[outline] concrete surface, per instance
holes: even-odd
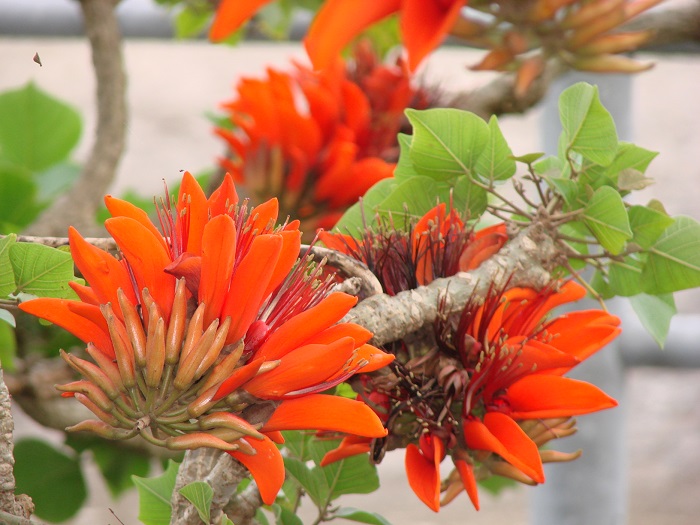
[[[290,57],[304,57],[298,45],[257,44],[231,49],[200,43],[174,43],[130,40],[125,48],[129,85],[130,124],[127,151],[112,190],[116,195],[131,186],[146,195],[162,193],[162,179],[176,181],[182,168],[197,171],[210,166],[222,149],[204,115],[232,96],[231,88],[239,74],[259,75],[267,65],[284,66]],[[636,368],[629,371],[625,409],[628,439],[630,525],[696,525],[700,517],[700,371]],[[639,76],[634,82],[633,102],[635,143],[662,152],[647,172],[659,182],[645,191],[641,199],[660,198],[671,214],[687,214],[700,219],[697,203],[700,192],[700,97],[696,96],[700,79],[700,61],[692,56],[662,57],[654,70]],[[46,90],[76,106],[85,118],[85,132],[75,156],[80,161],[86,156],[95,119],[89,49],[83,39],[0,39],[0,92],[33,81]],[[380,467],[382,490],[369,496],[343,498],[342,503],[380,512],[396,525],[413,524],[527,525],[528,517],[527,493],[536,489],[520,488],[495,499],[484,496],[483,509],[477,514],[462,496],[437,515],[426,509],[410,492],[404,477],[401,454],[392,454]],[[475,63],[479,54],[443,49],[427,64],[429,78],[449,89],[485,83],[489,76],[468,72],[464,66]],[[90,484],[91,502],[69,525],[117,524],[109,508],[127,525],[136,523],[136,501],[133,494],[110,503],[100,480]],[[503,131],[515,154],[540,151],[538,109],[525,115],[502,118]],[[700,296],[695,292],[681,294],[680,305],[682,312],[700,312]],[[47,432],[18,417],[18,435]],[[41,68],[31,60],[36,51],[45,65]],[[581,417],[578,424],[586,426],[586,417]],[[571,464],[554,468],[574,468]]]

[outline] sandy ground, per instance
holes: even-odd
[[[232,95],[231,87],[241,74],[258,75],[269,65],[284,66],[290,57],[303,57],[299,46],[259,44],[229,49],[198,43],[173,43],[131,40],[126,44],[125,53],[129,82],[130,124],[127,151],[112,190],[116,194],[131,187],[146,195],[162,192],[162,179],[176,181],[182,168],[197,171],[212,165],[223,146],[212,136],[210,123],[203,116]],[[629,466],[629,523],[635,525],[696,525],[700,511],[700,371],[636,368],[628,371],[624,413],[627,430],[627,458]],[[690,57],[661,57],[655,69],[636,78],[631,96],[633,140],[639,145],[662,152],[647,173],[659,182],[641,198],[660,197],[671,214],[685,214],[700,218],[696,203],[700,192],[700,97],[696,96],[700,79],[700,60]],[[85,118],[85,132],[75,156],[78,161],[85,158],[95,120],[89,50],[84,40],[18,39],[0,38],[0,90],[19,87],[30,81],[76,106]],[[407,488],[400,455],[391,455],[380,467],[382,490],[368,497],[347,497],[341,503],[378,511],[395,524],[426,524],[519,525],[528,523],[528,493],[538,489],[515,489],[496,499],[484,496],[483,509],[477,514],[462,496],[437,516],[423,507]],[[100,480],[90,484],[91,502],[69,525],[116,524],[108,508],[112,508],[124,524],[136,524],[136,500],[132,493],[117,502],[109,502]],[[441,50],[428,65],[428,75],[449,90],[484,83],[489,77],[470,73],[462,66],[476,62],[476,54]],[[502,118],[503,132],[516,155],[540,150],[541,110],[533,110],[526,115]],[[679,302],[682,312],[700,312],[698,293],[683,294]],[[45,432],[18,416],[18,435]],[[31,60],[36,51],[45,65],[41,68]]]

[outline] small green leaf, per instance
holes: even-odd
[[[31,82],[22,88],[0,94],[0,155],[18,165],[34,171],[40,171],[67,158],[69,154],[76,145],[80,137],[82,124],[78,112],[70,106],[44,92]]]
[[[132,479],[137,488],[139,495],[139,513],[138,518],[146,525],[169,525],[172,512],[171,499],[174,488],[179,466],[180,465],[169,459],[166,471],[160,476],[148,478],[133,476]]]
[[[628,169],[632,169],[644,173],[652,160],[659,154],[633,144],[622,141],[618,143],[618,149],[615,158],[611,164],[606,167],[606,173],[611,177],[616,177],[616,174]]]
[[[643,189],[654,183],[653,179],[645,177],[643,173],[632,168],[626,168],[619,173],[617,179],[617,187],[622,191],[635,191]]]
[[[512,160],[526,164],[530,165],[534,163],[546,155],[542,152],[537,152],[535,153],[531,153],[518,156],[511,156]]]
[[[654,295],[663,294],[700,286],[700,224],[694,219],[684,216],[675,217],[675,222],[662,233],[648,252],[647,262],[642,274],[643,292]]]
[[[322,508],[325,502],[329,500],[330,490],[322,473],[319,467],[309,467],[304,463],[295,458],[284,457],[284,461],[286,470],[301,486],[306,492],[317,507]]]
[[[361,510],[351,507],[341,507],[334,513],[334,517],[372,525],[391,525],[390,522],[383,517],[375,513]]]
[[[81,508],[87,497],[87,490],[80,466],[79,458],[65,454],[44,441],[32,438],[16,441],[14,452],[15,460],[14,473],[16,480],[16,494],[29,494],[35,505],[35,514],[42,519],[54,522],[61,522],[75,515]]]
[[[347,210],[336,224],[333,229],[338,231],[344,233],[357,237],[363,233],[366,226],[372,228],[375,222],[374,219],[377,207],[398,185],[397,181],[392,178],[388,178],[375,183],[364,195],[361,202],[356,203]],[[367,225],[364,224],[366,219]]]
[[[201,481],[195,481],[187,485],[179,490],[180,494],[193,504],[197,511],[203,523],[207,525],[210,523],[210,515],[211,505],[213,498],[213,489],[208,483]]]
[[[37,202],[37,185],[32,181],[30,172],[25,168],[8,164],[0,161],[0,233],[6,233],[20,230],[32,222],[41,210],[41,206]]]
[[[14,329],[14,324],[9,321],[15,321],[10,312],[0,309],[0,368],[6,372],[12,372],[15,370],[14,359],[16,355],[17,344]],[[9,316],[9,320],[6,317]]]
[[[235,525],[227,516],[222,514],[221,519],[220,525]]]
[[[576,209],[581,207],[578,201],[579,193],[580,188],[578,184],[569,178],[557,177],[551,177],[545,176],[544,179],[551,188],[563,198],[567,206],[567,209]]]
[[[673,219],[664,213],[655,210],[649,207],[636,205],[630,207],[628,210],[630,225],[633,235],[632,241],[641,247],[647,249],[652,246],[665,229],[674,223]]]
[[[488,143],[489,137],[489,127],[481,118],[471,113],[454,109],[438,108],[421,111],[407,108],[406,114],[413,127],[413,137],[411,145],[410,157],[417,172],[438,180],[447,180],[462,175],[471,175],[477,159]]]
[[[16,321],[12,313],[7,310],[0,308],[0,321],[9,325],[14,328],[16,328]]]
[[[10,234],[0,240],[0,298],[6,297],[16,290],[16,286],[14,276],[14,272],[10,262],[10,258],[9,254],[10,248],[16,241],[16,234]]]
[[[303,525],[303,523],[299,517],[295,513],[288,509],[278,504],[273,504],[272,509],[275,516],[276,521],[276,525]]]
[[[326,453],[338,446],[339,440],[315,440],[310,452],[317,469],[322,473],[329,491],[329,502],[344,494],[367,494],[373,492],[379,488],[379,481],[375,466],[371,464],[365,455],[350,457],[323,467],[319,466]]]
[[[633,237],[624,203],[618,192],[608,186],[604,186],[597,189],[584,209],[583,221],[603,247],[613,255],[619,254],[623,249],[627,240]]]
[[[498,124],[497,118],[493,114],[488,123],[489,136],[485,147],[479,155],[476,162],[474,169],[477,174],[484,179],[490,181],[494,181],[507,180],[515,174],[516,170],[516,164],[512,157],[512,152],[505,139]]]
[[[204,9],[201,3],[197,5],[192,5],[184,4],[183,8],[176,16],[174,21],[175,35],[178,39],[185,39],[195,37],[203,33],[211,19],[212,15],[211,9]]]
[[[579,83],[566,89],[561,95],[559,101],[559,111],[566,142],[565,147],[567,151],[573,151],[585,158],[602,166],[606,166],[612,163],[616,156],[618,141],[614,122],[610,114],[600,101],[597,87],[584,83]]]
[[[676,308],[674,299],[672,294],[651,295],[643,294],[630,297],[630,302],[645,329],[649,332],[660,347],[663,348],[669,330],[672,317],[676,314]]]
[[[291,453],[293,457],[303,462],[305,462],[311,459],[309,451],[313,437],[308,432],[300,431],[284,431],[283,435],[285,439],[284,447]]]
[[[68,298],[76,298],[75,294],[69,286],[67,282],[76,280],[73,271],[73,263],[70,253],[46,246],[31,243],[17,242],[10,247],[10,259],[13,269],[18,292],[28,293],[41,297]]]

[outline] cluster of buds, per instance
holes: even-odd
[[[654,33],[649,30],[624,32],[614,31],[662,0],[500,0],[496,2],[474,0],[468,3],[470,8],[479,12],[479,17],[466,13],[458,20],[451,33],[471,44],[490,49],[483,60],[471,68],[477,70],[517,71],[516,89],[519,94],[525,93],[533,80],[542,72],[548,59],[556,58],[571,67],[582,71],[634,73],[648,69],[651,65],[618,54],[635,50],[650,39]]]

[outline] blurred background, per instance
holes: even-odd
[[[150,0],[122,0],[119,10],[126,41],[124,46],[128,85],[129,128],[126,151],[110,193],[120,195],[130,188],[146,197],[163,194],[163,181],[174,183],[185,169],[195,173],[212,168],[223,147],[206,115],[216,112],[220,103],[233,97],[233,87],[240,76],[260,76],[267,66],[288,68],[290,59],[306,60],[300,44],[251,41],[232,47],[212,45],[203,40],[175,40],[171,34],[172,14]],[[645,351],[652,344],[630,320],[628,331],[635,333],[623,342],[624,382],[621,405],[611,417],[624,421],[624,456],[610,459],[627,465],[626,486],[619,487],[620,494],[627,495],[628,523],[636,525],[696,525],[700,511],[700,369],[694,367],[700,356],[700,294],[679,293],[679,316],[672,326],[668,350]],[[644,191],[645,199],[661,199],[670,215],[685,214],[700,219],[700,96],[700,54],[677,49],[638,58],[655,61],[655,68],[623,82],[618,95],[629,102],[630,141],[660,153],[646,173],[658,182]],[[84,131],[74,160],[83,161],[89,152],[95,121],[94,80],[88,43],[83,36],[78,6],[73,0],[0,0],[0,91],[18,88],[30,82],[75,107],[83,119]],[[436,515],[423,506],[409,489],[403,471],[403,453],[390,454],[379,467],[382,488],[372,495],[343,498],[343,504],[376,511],[395,524],[529,524],[530,496],[543,488],[516,487],[495,498],[483,495],[482,511],[476,513],[463,495]],[[443,46],[422,68],[418,80],[454,92],[486,84],[493,75],[468,71],[467,66],[478,62],[481,52]],[[137,523],[137,499],[133,491],[112,502],[97,469],[90,467],[90,501],[76,518],[66,522],[71,525],[119,523],[109,509],[125,524]],[[549,100],[523,115],[507,115],[499,120],[514,155],[543,150]],[[51,434],[55,443],[63,441],[61,433],[52,434],[17,411],[16,437]],[[550,467],[570,471],[587,463],[587,451],[576,463]],[[579,427],[586,427],[591,421],[582,416]],[[36,53],[40,56],[41,66],[32,60]]]

